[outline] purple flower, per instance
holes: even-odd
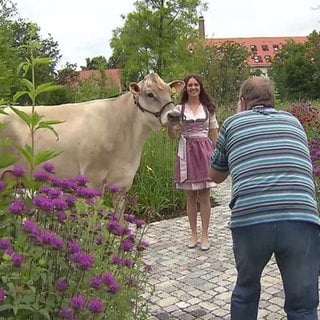
[[[112,256],[111,262],[116,265],[121,265],[122,263],[122,259],[118,256],[114,256],[113,258]]]
[[[104,306],[101,300],[99,299],[93,299],[88,302],[88,309],[90,312],[95,314],[98,313],[102,312],[104,308]]]
[[[69,208],[75,207],[74,206],[74,205],[77,200],[77,198],[75,196],[71,195],[66,195],[65,197],[65,201],[67,204]]]
[[[107,224],[106,228],[107,228],[108,231],[115,235],[116,235],[120,236],[124,234],[124,227],[118,222],[120,221],[114,220],[110,220]]]
[[[16,177],[22,177],[24,175],[25,171],[23,168],[15,165],[13,168],[13,172]]]
[[[113,293],[111,294],[115,294],[119,291],[121,287],[116,281],[113,282],[108,285],[108,292]]]
[[[102,192],[85,187],[78,187],[76,190],[77,195],[80,197],[86,198],[87,199],[91,199],[97,196],[100,196]]]
[[[64,319],[72,320],[74,319],[73,316],[73,310],[65,308],[62,308],[59,313],[59,316]]]
[[[120,290],[120,286],[117,282],[113,275],[110,273],[104,273],[102,276],[103,282],[107,285],[108,289],[108,292],[115,294],[116,293]]]
[[[68,205],[66,201],[60,198],[56,198],[52,200],[52,204],[54,209],[57,210],[66,210],[68,207]]]
[[[138,251],[142,251],[146,250],[149,246],[149,243],[147,241],[143,240],[142,239],[138,245],[137,244],[137,249]]]
[[[81,252],[77,252],[72,255],[72,260],[76,263],[77,267],[81,270],[86,270],[92,267],[93,266],[94,258],[92,255]]]
[[[11,256],[14,252],[15,251],[11,248],[8,248],[4,250],[4,254]]]
[[[108,272],[101,275],[103,276],[101,276],[103,283],[105,283],[107,285],[108,285],[113,282],[115,282],[115,278],[114,277],[111,273]]]
[[[79,243],[75,241],[69,241],[68,246],[67,244],[68,252],[68,253],[73,254],[77,252],[80,252],[81,251],[81,247]]]
[[[53,209],[53,205],[52,200],[47,197],[39,195],[36,195],[33,200],[34,205],[41,209],[45,211],[51,211]]]
[[[51,198],[56,198],[60,197],[62,192],[61,193],[61,189],[57,188],[49,188],[47,192],[47,195]]]
[[[143,220],[136,218],[134,222],[135,223],[137,228],[141,228],[145,223]]]
[[[122,250],[128,252],[132,250],[134,246],[134,244],[132,240],[130,240],[132,239],[128,237],[124,239],[121,242],[120,246]]]
[[[85,300],[82,296],[78,295],[79,296],[75,296],[71,298],[69,303],[70,307],[71,307],[76,310],[78,310],[82,309],[85,305]]]
[[[124,214],[124,220],[131,223],[135,223],[134,222],[136,218],[134,215],[130,214]]]
[[[60,279],[56,281],[56,287],[59,292],[63,292],[67,290],[69,286],[69,284],[67,280]]]
[[[55,234],[53,232],[49,231],[45,230],[47,231],[43,231],[43,232],[40,236],[40,240],[44,245],[48,245],[53,247],[54,249],[61,250],[63,247],[63,240]]]
[[[54,165],[52,163],[48,162],[44,163],[42,166],[43,170],[44,170],[49,173],[54,173]]]
[[[24,257],[21,255],[17,253],[13,253],[11,256],[11,261],[12,261],[14,266],[16,267],[20,267],[23,261],[24,261]]]
[[[75,183],[76,181],[77,185],[82,186],[87,186],[85,185],[89,182],[88,181],[87,177],[81,175],[75,178]]]
[[[48,181],[50,176],[49,175],[47,172],[39,171],[34,173],[34,179],[37,181],[39,181],[43,182]]]
[[[122,262],[122,265],[128,267],[132,267],[133,263],[132,260],[128,259],[124,259]]]
[[[100,288],[102,284],[103,280],[101,276],[94,276],[96,277],[92,277],[90,280],[90,283],[91,287],[96,288]]]
[[[116,193],[120,191],[120,187],[119,186],[115,184],[112,184],[108,186],[108,189],[110,193]]]
[[[58,221],[62,222],[66,220],[68,216],[67,215],[64,211],[59,211],[57,215]]]
[[[0,304],[2,304],[4,302],[6,294],[6,291],[2,288],[0,286]]]
[[[9,246],[11,245],[9,240],[5,238],[1,238],[0,241],[0,249],[5,250],[11,247]]]
[[[24,202],[20,199],[16,199],[10,204],[8,208],[9,212],[13,214],[20,215],[23,213],[24,207],[25,209]]]
[[[22,231],[27,234],[32,236],[36,236],[40,234],[40,230],[36,222],[34,222],[30,220],[25,220],[22,227]]]
[[[39,193],[42,193],[47,194],[51,188],[52,187],[50,187],[47,185],[42,185],[39,189]]]

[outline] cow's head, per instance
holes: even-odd
[[[135,103],[140,110],[145,113],[150,114],[154,121],[156,121],[163,126],[175,125],[181,121],[181,113],[175,110],[175,106],[172,100],[172,93],[177,92],[182,90],[185,84],[183,80],[176,80],[169,83],[164,82],[156,73],[150,73],[140,83],[131,83],[129,87],[131,92],[134,96]]]

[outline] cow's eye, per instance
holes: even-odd
[[[149,93],[146,95],[150,98],[156,99],[155,98],[154,96],[153,93]]]

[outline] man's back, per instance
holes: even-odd
[[[314,193],[314,185],[312,175],[312,168],[306,136],[298,120],[287,112],[278,111],[271,107],[257,106],[248,111],[239,113],[227,119],[221,128],[220,137],[223,141],[224,150],[219,150],[219,141],[214,156],[214,167],[220,170],[229,170],[233,181],[232,200],[230,204],[232,212],[230,228],[264,222],[284,220],[292,220],[307,221],[320,224]]]

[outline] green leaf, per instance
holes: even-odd
[[[1,305],[0,308],[0,312],[8,310],[13,309],[13,306],[9,304],[3,304],[5,305]]]
[[[31,117],[31,116],[27,114],[27,113],[21,110],[14,107],[11,107],[11,108],[25,123],[30,127],[31,122],[32,124]]]
[[[18,71],[18,75],[22,70],[22,76],[24,77],[27,73],[28,72],[30,67],[30,63],[26,62],[21,62],[23,63],[20,63],[17,70]]]
[[[38,124],[43,117],[44,116],[40,115],[36,112],[32,112],[30,116],[31,116],[30,119],[31,119],[31,123],[33,126],[34,127]]]
[[[50,64],[52,61],[52,59],[47,57],[41,57],[39,58],[34,58],[34,64]]]
[[[19,91],[15,93],[13,97],[13,100],[16,101],[22,96],[26,94],[29,95],[29,92],[27,91]]]
[[[59,155],[62,152],[57,152],[50,150],[43,150],[35,154],[34,163],[34,165],[37,165],[45,162]]]
[[[18,145],[16,146],[18,150],[22,153],[25,159],[27,160],[30,165],[32,165],[32,150],[30,146],[29,145],[25,145],[25,147],[22,147]]]
[[[14,314],[17,315],[18,311],[21,310],[27,310],[33,312],[35,311],[34,308],[28,305],[24,304],[20,304],[20,305],[15,306],[14,305],[12,309],[14,310]]]
[[[40,84],[36,89],[36,96],[37,96],[42,93],[48,92],[55,91],[62,88],[64,86],[60,85],[54,85],[51,83]]]
[[[37,311],[47,319],[50,320],[50,316],[47,310],[45,309],[41,309]]]
[[[48,129],[53,132],[57,139],[58,141],[59,139],[58,133],[55,130],[51,125],[52,124],[59,124],[64,122],[65,121],[53,120],[47,120],[49,121],[44,121],[39,123],[39,124],[35,129],[35,131],[43,128]]]
[[[24,85],[25,85],[29,92],[34,92],[34,88],[35,90],[33,83],[29,80],[25,78],[24,78],[21,80]]]

